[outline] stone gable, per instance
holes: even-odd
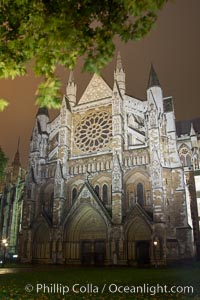
[[[96,74],[94,74],[86,89],[81,98],[78,104],[82,104],[98,100],[105,98],[111,97],[112,95],[112,91],[108,85],[106,83],[101,76],[99,76]]]

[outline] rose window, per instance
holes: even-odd
[[[92,112],[83,117],[79,123],[78,124],[75,130],[75,134],[74,138],[76,146],[82,151],[85,152],[91,152],[104,149],[109,143],[111,141],[112,133],[112,121],[111,114],[105,111],[100,111],[102,112],[95,112],[97,113]]]

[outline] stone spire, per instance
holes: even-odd
[[[66,95],[69,101],[71,107],[75,106],[76,104],[76,97],[77,87],[75,83],[74,76],[74,72],[72,71],[70,71],[68,82],[66,89]]]
[[[152,64],[151,65],[151,66],[148,83],[147,92],[147,96],[149,111],[151,111],[152,118],[153,123],[156,123],[161,116],[163,112],[163,96],[162,89],[159,82],[158,77]],[[156,112],[157,116],[152,116],[155,115]],[[153,120],[154,118],[154,122]]]
[[[45,116],[49,117],[48,109],[46,107],[43,107],[39,108],[37,113],[36,116],[43,115],[47,115]]]
[[[198,142],[197,135],[194,129],[193,122],[191,122],[191,126],[190,133],[191,140],[192,148],[198,148]]]
[[[19,145],[20,145],[20,136],[18,139],[17,150],[15,154],[14,161],[13,162],[13,166],[20,166],[21,165],[20,162]]]
[[[49,116],[48,109],[45,107],[40,107],[38,110],[37,114],[36,115],[37,124],[39,131],[39,133],[43,133],[47,131],[47,124],[49,121]]]
[[[114,79],[117,83],[122,96],[125,94],[125,73],[123,69],[121,57],[120,52],[118,52],[117,59],[116,68],[114,74]]]
[[[158,79],[157,75],[153,66],[153,64],[151,64],[150,74],[149,76],[148,87],[147,87],[148,89],[152,87],[156,86],[160,87],[160,83]]]
[[[196,136],[196,133],[194,129],[193,122],[191,122],[190,136]]]
[[[69,77],[68,84],[73,83],[75,82],[74,77],[74,73],[71,69],[70,72]]]
[[[118,51],[117,58],[116,70],[122,70],[123,69],[122,64],[121,56],[120,51]]]
[[[15,156],[12,164],[13,168],[13,179],[14,183],[16,181],[19,174],[19,170],[21,166],[20,159],[19,149],[20,141],[20,136],[18,139],[17,150],[15,154]]]

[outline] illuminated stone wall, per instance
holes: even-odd
[[[118,56],[114,77],[113,88],[110,88],[101,76],[94,75],[88,85],[80,100],[76,98],[77,87],[71,73],[59,115],[51,123],[47,110],[39,110],[30,143],[30,158],[26,181],[20,249],[22,261],[35,261],[45,263],[124,265],[138,265],[158,264],[163,265],[171,261],[193,259],[198,242],[197,215],[194,206],[196,195],[187,187],[185,163],[191,163],[198,169],[198,134],[192,129],[186,151],[181,145],[185,143],[177,136],[172,96],[164,98],[155,70],[151,67],[146,99],[142,101],[126,94],[125,73],[123,69],[120,56]],[[188,153],[194,156],[188,157]]]

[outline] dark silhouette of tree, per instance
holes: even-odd
[[[0,180],[3,178],[6,165],[8,160],[1,147],[0,148]]]

